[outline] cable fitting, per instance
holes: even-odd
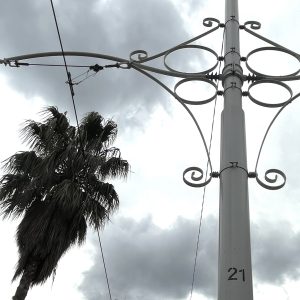
[[[246,81],[247,79],[248,83],[252,83],[252,82],[263,79],[263,77],[252,74],[248,74],[250,75],[246,76]]]
[[[256,178],[257,177],[257,173],[255,172],[248,172],[248,177],[251,178]]]
[[[223,96],[224,95],[224,91],[218,90],[217,93],[218,96]]]
[[[243,93],[242,91],[242,96],[247,97],[249,96],[249,92],[248,91],[244,91]]]
[[[212,73],[210,74],[206,74],[205,78],[206,77],[208,79],[212,80],[216,80],[216,81],[220,79],[220,75],[217,73]]]
[[[219,178],[220,173],[218,172],[212,172],[211,174],[212,178]]]
[[[120,63],[116,63],[116,64],[105,65],[105,68],[120,68]]]
[[[97,73],[98,71],[99,73],[99,71],[104,69],[104,67],[97,64],[94,65],[89,67],[89,69]]]

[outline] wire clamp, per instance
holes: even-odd
[[[220,174],[219,172],[212,172],[211,174],[212,178],[219,178]]]
[[[95,72],[95,73],[99,72],[99,71],[104,69],[104,67],[97,64],[94,65],[89,67],[89,69]]]
[[[257,173],[255,172],[248,172],[248,177],[251,178],[256,178],[257,177]]]

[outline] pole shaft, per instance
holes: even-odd
[[[218,300],[253,300],[250,233],[248,186],[245,123],[244,114],[242,107],[242,97],[243,73],[240,62],[239,27],[238,4],[238,0],[226,0],[226,9],[225,18],[226,22],[225,43],[225,56],[223,73],[224,101],[224,108],[222,113],[221,128],[220,192],[219,245],[218,292]]]

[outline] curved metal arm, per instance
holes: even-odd
[[[214,18],[205,18],[203,21],[203,25],[206,27],[212,27],[215,22],[217,25],[211,29],[195,37],[177,45],[169,49],[149,57],[147,51],[143,50],[137,50],[132,52],[130,56],[130,60],[134,62],[142,62],[142,63],[150,61],[163,56],[167,54],[168,52],[173,50],[177,48],[178,47],[183,46],[189,44],[206,36],[223,26],[224,25],[220,23],[220,21]],[[134,55],[138,55],[136,60],[135,58],[134,60]]]
[[[199,124],[191,111],[185,103],[178,97],[176,93],[175,93],[159,80],[150,74],[134,65],[131,67],[137,70],[137,71],[151,79],[162,87],[170,94],[181,104],[191,117],[193,121],[196,126],[199,133],[205,149],[205,151],[207,155],[209,168],[210,168],[209,178],[208,178],[203,182],[198,182],[203,179],[203,175],[204,173],[202,169],[198,167],[190,167],[185,170],[183,174],[183,179],[186,184],[193,187],[202,187],[206,185],[211,181],[212,177],[212,165],[210,156],[208,148],[202,131]],[[191,172],[191,178],[187,180],[186,175]],[[200,174],[199,176],[196,176],[196,172]]]
[[[212,166],[209,151],[203,134],[198,122],[191,111],[186,104],[204,104],[216,99],[217,93],[208,99],[194,103],[178,96],[176,92],[176,88],[186,81],[180,81],[175,87],[175,91],[170,90],[169,88],[158,79],[148,73],[150,72],[175,77],[185,78],[185,80],[192,79],[202,80],[208,82],[207,75],[217,67],[219,59],[218,55],[211,49],[206,47],[195,45],[186,46],[189,44],[215,31],[219,28],[225,26],[219,20],[212,18],[207,18],[203,20],[203,25],[206,27],[212,27],[211,29],[170,49],[149,57],[148,54],[145,50],[136,50],[131,53],[129,59],[122,58],[103,54],[86,52],[68,51],[63,52],[65,56],[69,56],[90,57],[103,59],[113,61],[120,63],[120,67],[125,69],[132,68],[151,79],[162,87],[176,99],[181,104],[191,117],[197,128],[203,142],[208,159],[208,164],[210,169],[209,178],[202,182],[203,176],[203,170],[197,167],[191,167],[186,169],[183,174],[183,179],[185,183],[193,187],[201,187],[209,183],[212,177]],[[211,68],[202,72],[194,73],[189,73],[179,72],[169,67],[166,63],[166,58],[170,53],[183,48],[196,48],[211,52],[217,58],[217,63]],[[0,60],[0,64],[8,64],[22,60],[53,56],[61,56],[62,52],[44,52],[11,57]],[[167,70],[156,68],[142,64],[160,57],[164,57],[164,64]],[[192,171],[190,180],[186,179],[186,175],[190,173]],[[195,176],[196,172],[199,172],[200,176]],[[209,81],[214,87],[215,84]],[[214,23],[217,25],[213,27]]]
[[[275,42],[261,35],[260,35],[254,31],[253,30],[259,30],[261,28],[261,24],[259,22],[255,21],[248,21],[244,23],[244,26],[242,26],[242,30],[243,29],[250,34],[262,40],[263,41],[272,45],[275,47],[283,49],[292,55],[297,57],[300,58],[300,54],[297,53]],[[246,27],[250,24],[251,29],[250,29]]]
[[[203,25],[207,27],[214,27],[209,30],[203,33],[176,46],[152,56],[149,57],[147,51],[143,50],[136,50],[129,54],[129,59],[127,59],[103,54],[87,52],[67,51],[64,52],[64,55],[68,56],[89,57],[98,58],[118,62],[127,66],[124,68],[128,68],[133,65],[147,71],[168,76],[184,78],[205,78],[204,73],[208,73],[212,71],[217,65],[217,64],[208,70],[198,73],[188,73],[173,71],[170,69],[166,70],[145,65],[143,63],[151,61],[157,58],[165,56],[169,53],[176,50],[180,49],[186,45],[191,43],[215,31],[223,25],[219,20],[212,18],[207,18],[203,20]],[[7,58],[0,60],[0,64],[10,64],[10,62],[16,62],[22,60],[45,57],[57,56],[61,56],[63,54],[60,52],[45,52],[43,53],[36,53],[17,56]],[[199,47],[206,48],[206,50],[212,52],[216,56],[215,52],[211,49],[201,46],[197,46]],[[213,26],[214,22],[218,25]]]
[[[62,52],[60,51],[55,51],[53,52],[45,52],[28,54],[17,56],[6,58],[5,57],[2,61],[0,58],[0,64],[7,64],[7,63],[16,61],[25,60],[36,58],[49,57],[62,56]],[[129,63],[129,61],[125,59],[119,57],[102,54],[89,52],[70,51],[66,51],[63,53],[67,56],[86,57],[97,58],[114,61],[122,63]]]
[[[266,171],[265,176],[265,180],[269,183],[275,184],[276,183],[278,179],[278,175],[282,177],[283,183],[282,183],[278,185],[271,185],[264,183],[260,180],[258,176],[257,169],[262,149],[267,136],[273,124],[282,111],[291,103],[297,98],[300,96],[300,92],[294,96],[283,106],[278,111],[268,127],[261,144],[258,155],[255,168],[256,179],[259,184],[266,189],[275,190],[282,188],[285,185],[286,181],[286,175],[281,171],[277,169],[271,169]],[[274,175],[275,173],[275,178],[270,178],[269,175],[273,173]]]

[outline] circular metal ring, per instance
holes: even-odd
[[[291,88],[286,84],[282,82],[269,79],[264,79],[266,80],[261,80],[253,82],[249,87],[248,90],[248,96],[250,99],[252,101],[257,104],[261,106],[272,108],[279,107],[281,107],[287,103],[292,98],[293,94],[293,92]],[[278,103],[268,103],[260,101],[256,99],[252,96],[250,92],[251,88],[255,86],[255,85],[264,84],[264,83],[268,83],[275,84],[282,86],[284,88],[289,92],[290,96],[288,100]]]
[[[207,47],[198,45],[180,45],[182,46],[178,46],[168,51],[164,56],[164,66],[170,71],[174,72],[178,74],[185,75],[200,75],[205,74],[211,72],[217,67],[219,63],[218,58],[219,58],[217,53],[213,50]],[[212,67],[206,70],[199,72],[182,72],[172,68],[167,64],[166,60],[169,55],[181,49],[199,49],[207,51],[211,53],[215,56],[217,61],[215,65]]]
[[[185,78],[187,79],[180,80],[174,87],[174,92],[177,98],[186,104],[195,105],[200,105],[208,103],[215,99],[217,96],[217,86],[215,83],[208,79],[204,78],[190,79],[192,78]],[[195,100],[197,101],[189,100],[185,99],[179,96],[176,91],[179,86],[187,82],[191,82],[189,81],[203,81],[207,83],[208,83],[214,87],[216,91],[214,95],[211,97],[207,99],[203,100]]]
[[[251,51],[247,56],[246,59],[246,66],[250,72],[251,72],[256,75],[271,77],[278,77],[278,75],[270,75],[264,74],[254,70],[254,69],[249,66],[248,61],[249,57],[256,53],[264,51],[276,51],[285,53],[295,58],[300,62],[300,56],[287,49],[276,47],[262,47]],[[297,75],[300,71],[300,67],[297,71],[290,74],[284,75],[279,75],[282,76],[292,76]]]

